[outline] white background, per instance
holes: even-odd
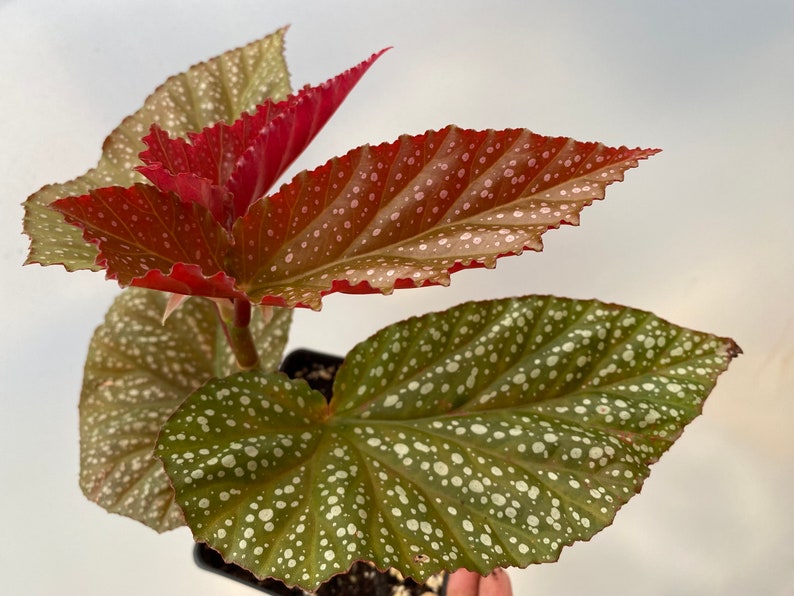
[[[503,259],[495,271],[458,272],[450,288],[399,291],[390,297],[329,296],[321,313],[299,312],[291,344],[341,353],[390,321],[470,300],[540,292],[617,302],[652,311],[678,324],[735,338],[745,352],[722,377],[701,416],[654,469],[641,495],[620,511],[615,524],[588,542],[565,550],[559,563],[511,571],[517,596],[585,594],[699,595],[794,595],[794,241],[792,236],[794,148],[794,5],[790,0],[572,1],[326,1],[0,0],[0,287],[0,594],[18,595],[254,594],[195,568],[190,560],[191,538],[186,528],[161,536],[132,521],[109,514],[83,499],[78,487],[77,403],[87,342],[118,289],[99,274],[68,274],[58,267],[21,267],[28,243],[21,234],[22,200],[42,185],[75,177],[96,163],[104,136],[168,75],[291,23],[286,51],[295,86],[321,82],[387,45],[396,48],[380,59],[293,170],[312,167],[352,147],[451,124],[477,128],[526,127],[545,134],[664,149],[582,214],[582,227],[549,232],[544,253]]]

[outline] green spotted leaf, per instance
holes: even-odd
[[[147,134],[151,125],[155,123],[172,136],[182,136],[220,121],[231,122],[244,112],[252,110],[266,98],[281,100],[290,93],[289,76],[283,56],[284,29],[248,45],[228,52],[192,67],[185,72],[171,77],[149,96],[140,110],[125,119],[105,140],[98,165],[79,178],[65,183],[45,186],[25,200],[24,232],[32,239],[26,263],[39,263],[43,265],[61,264],[68,270],[84,269],[99,270],[95,262],[98,248],[84,240],[80,229],[65,223],[62,215],[48,208],[49,204],[60,198],[84,195],[91,189],[110,186],[128,186],[146,179],[133,168],[142,164],[137,155],[146,148],[141,139]]]
[[[162,323],[168,295],[161,292],[132,288],[123,292],[115,301],[92,338],[86,363],[80,406],[81,462],[80,485],[85,495],[109,511],[131,517],[161,532],[184,524],[182,513],[174,502],[174,493],[159,461],[152,456],[155,440],[162,424],[185,398],[211,377],[228,375],[237,370],[211,302],[200,297],[187,300]],[[276,309],[269,323],[257,311],[252,322],[252,331],[261,355],[262,365],[266,371],[278,368],[287,338],[292,311]]]
[[[484,574],[495,568],[557,560],[562,546],[588,539],[611,522],[618,509],[639,490],[652,465],[680,435],[685,425],[698,415],[717,378],[740,351],[733,341],[676,327],[647,312],[596,302],[532,296],[468,304],[389,326],[352,350],[337,374],[330,406],[302,381],[289,381],[284,375],[253,372],[211,381],[187,399],[165,426],[156,446],[193,533],[231,560],[262,576],[274,576],[309,590],[363,558],[421,580],[436,572],[464,567]]]

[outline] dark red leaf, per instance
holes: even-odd
[[[87,195],[59,199],[51,207],[65,215],[68,222],[82,228],[84,239],[99,246],[98,264],[107,269],[107,277],[118,280],[121,285],[133,285],[183,293],[216,296],[240,296],[233,289],[232,283],[224,271],[224,258],[230,248],[227,233],[214,219],[207,209],[196,203],[185,203],[174,194],[164,193],[149,185],[137,184],[131,188],[110,187],[93,190]]]
[[[251,202],[261,197],[313,139],[374,61],[386,50],[382,50],[367,60],[318,86],[305,88],[278,104],[268,101],[259,106],[253,115],[244,114],[231,125],[220,122],[197,133],[188,134],[189,139],[171,138],[159,127],[153,126],[148,136],[143,139],[148,148],[139,156],[148,166],[138,169],[162,190],[178,190],[170,179],[187,173],[205,179],[213,185],[228,187],[234,197],[231,209],[231,219],[236,219],[246,212]],[[207,204],[214,216],[219,209]],[[199,182],[191,181],[190,188],[199,186]]]
[[[274,115],[280,113],[279,107],[288,100],[275,104],[267,99],[264,104],[259,106],[254,115],[244,114],[231,125],[221,121],[198,132],[188,133],[187,138],[178,137],[172,138],[157,125],[153,125],[148,135],[143,138],[143,142],[147,145],[147,149],[140,154],[140,158],[148,167],[138,169],[148,177],[147,172],[162,170],[161,174],[177,175],[181,173],[190,173],[222,187],[226,184],[242,154],[248,149],[255,135],[261,132]]]
[[[224,187],[213,184],[209,180],[187,172],[174,175],[163,168],[156,165],[139,167],[138,170],[145,176],[163,193],[173,193],[186,203],[196,202],[206,208],[217,222],[226,228],[230,227],[233,221],[231,195]]]
[[[252,202],[264,195],[276,180],[303,151],[325,124],[372,64],[389,48],[372,55],[369,59],[316,87],[306,87],[286,100],[288,104],[255,139],[250,149],[244,155],[231,176],[228,187],[235,196],[235,214],[238,218],[245,213]]]

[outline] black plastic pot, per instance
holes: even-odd
[[[422,585],[410,579],[404,579],[392,572],[381,572],[367,563],[355,563],[349,572],[337,575],[321,586],[315,596],[392,596],[397,593],[403,596],[446,596],[447,574],[440,579]],[[320,392],[330,401],[335,374],[343,361],[340,357],[302,349],[291,352],[284,360],[279,369],[293,379],[302,378],[314,389]],[[272,596],[307,596],[302,590],[288,587],[278,580],[270,579],[259,580],[249,571],[237,565],[226,563],[218,552],[203,543],[196,543],[194,550],[194,560],[200,568],[223,575]]]

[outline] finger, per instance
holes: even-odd
[[[497,568],[489,575],[481,579],[477,596],[512,596],[513,594],[509,576],[505,570]]]
[[[464,569],[460,569],[450,575],[447,584],[446,596],[478,596],[479,586],[482,577],[478,574]]]

